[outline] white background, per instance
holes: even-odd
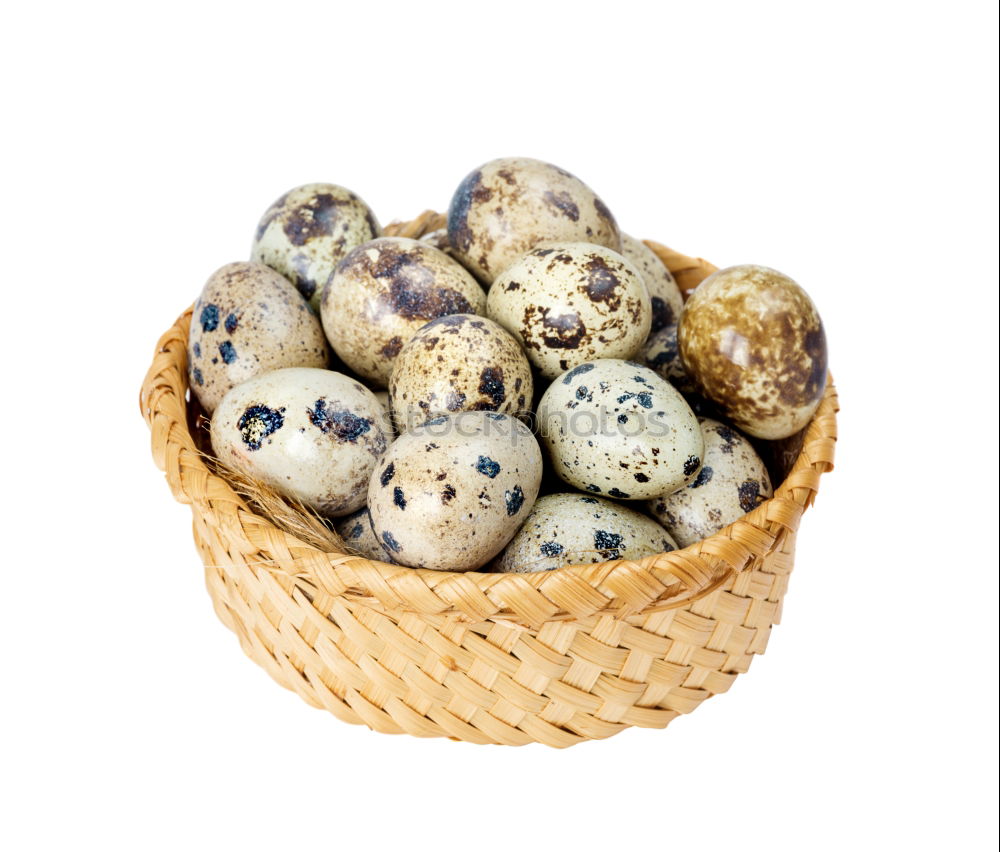
[[[738,849],[994,849],[996,841],[997,355],[997,24],[995,3],[467,3],[17,4],[3,20],[3,310],[3,567],[0,844],[4,849],[460,849],[479,850]],[[190,535],[188,509],[174,503],[152,462],[135,399],[155,342],[219,264],[246,257],[256,218],[281,191],[307,181],[337,181],[363,194],[384,222],[445,206],[456,183],[479,163],[504,154],[547,158],[580,175],[604,197],[625,230],[725,264],[755,261],[785,270],[808,289],[824,314],[843,409],[837,467],[804,520],[791,592],[768,651],[730,691],[662,731],[635,730],[567,750],[493,748],[374,734],[336,721],[273,684],[214,618]]]

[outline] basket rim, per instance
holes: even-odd
[[[822,401],[806,429],[801,449],[790,471],[771,498],[719,532],[688,547],[639,559],[570,566],[531,574],[505,574],[477,571],[459,572],[405,567],[338,552],[325,552],[284,531],[252,509],[223,477],[211,471],[190,433],[187,416],[187,334],[193,309],[188,308],[161,337],[140,393],[140,410],[150,429],[154,460],[166,475],[176,499],[225,533],[231,555],[259,563],[311,598],[321,594],[365,599],[371,607],[456,617],[462,620],[499,620],[535,627],[545,622],[607,613],[622,617],[684,607],[720,588],[732,575],[748,570],[781,547],[786,537],[795,532],[802,514],[814,501],[821,475],[833,469],[838,396],[829,374]],[[644,241],[687,288],[717,269],[707,261],[683,255],[651,240]],[[414,220],[387,225],[386,234],[417,238],[442,226],[445,217],[427,210]]]

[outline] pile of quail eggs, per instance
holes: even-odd
[[[685,300],[670,272],[648,246],[621,231],[607,206],[586,184],[562,169],[536,160],[508,157],[485,164],[462,180],[451,199],[446,228],[415,240],[384,235],[372,210],[359,196],[338,185],[312,183],[289,191],[267,209],[256,229],[250,261],[226,264],[209,278],[194,306],[188,346],[190,388],[211,421],[211,450],[223,465],[263,482],[323,515],[356,555],[405,566],[458,571],[536,572],[574,564],[638,558],[690,545],[722,529],[772,496],[772,482],[758,450],[802,431],[819,405],[828,372],[822,320],[808,295],[792,279],[763,266],[734,266],[712,274]]]

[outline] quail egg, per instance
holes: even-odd
[[[526,158],[504,158],[489,162],[469,174],[458,187],[450,203],[447,226],[448,238],[456,256],[487,288],[507,266],[543,242],[554,241],[594,243],[618,251],[621,243],[619,230],[614,218],[604,203],[587,185],[566,171],[548,163]]]
[[[318,315],[322,288],[338,262],[354,247],[381,235],[381,228],[369,206],[353,192],[334,184],[314,183],[292,189],[277,200],[266,211],[258,224],[251,251],[251,259],[269,266],[293,282]]]
[[[632,560],[676,549],[676,543],[661,525],[647,516],[608,500],[580,494],[558,493],[539,498],[521,528],[494,564],[494,570],[501,572],[530,573],[552,570],[569,564],[587,564],[615,560]]]
[[[286,368],[260,375],[230,390],[219,405],[211,422],[211,442],[214,453],[223,464],[262,481],[279,491],[330,517],[344,516],[364,506],[370,475],[392,439],[387,415],[370,391],[355,380],[333,371],[305,368]]]
[[[677,331],[680,352],[686,371],[703,394],[720,406],[729,421],[751,436],[773,440],[787,437],[802,429],[811,419],[823,396],[827,374],[827,351],[824,328],[815,304],[798,284],[781,273],[763,266],[746,265],[726,268],[707,277],[688,299]]]
[[[682,547],[689,546],[721,530],[772,496],[772,486],[765,466],[748,440],[733,428],[712,419],[698,418],[706,447],[703,464],[696,478],[684,488],[651,501],[648,505],[655,517],[663,523]]]
[[[496,279],[488,294],[487,314],[513,334],[523,346],[529,359],[544,377],[551,379],[573,366],[598,358],[631,358],[640,350],[649,333],[652,315],[651,302],[646,286],[634,266],[613,250],[587,243],[550,243],[530,251],[510,266]]]
[[[662,327],[659,331],[653,332],[645,342],[640,361],[660,375],[685,395],[696,393],[696,388],[688,375],[680,358],[677,340],[677,322]]]
[[[541,450],[530,430],[517,419],[498,412],[473,411],[439,416],[407,431],[389,448],[372,477],[367,498],[375,534],[396,562],[413,567],[460,571],[481,568],[508,543],[529,513],[538,492],[542,468]]]
[[[621,254],[638,269],[651,297],[652,313],[651,333],[655,333],[663,328],[678,322],[683,306],[683,298],[673,275],[654,252],[642,241],[623,233]]]
[[[528,411],[532,402],[533,382],[530,366],[521,348],[511,335],[491,320],[472,314],[454,314],[433,320],[422,327],[402,349],[395,362],[389,385],[396,426],[403,431],[435,414],[469,410],[498,411],[515,415]]]
[[[382,406],[387,413],[391,412],[391,408],[388,390],[379,390],[373,392],[376,398]]]
[[[452,254],[451,246],[448,240],[447,228],[442,228],[429,232],[421,237],[420,240],[429,244],[448,255]]]
[[[188,340],[188,370],[191,389],[208,414],[212,413],[223,397],[232,387],[256,375],[283,367],[325,367],[329,359],[328,347],[318,320],[292,285],[272,269],[257,263],[237,262],[224,265],[209,278],[194,306]]]
[[[485,293],[469,273],[448,256],[426,243],[402,237],[383,237],[354,248],[339,264],[324,289],[321,308],[323,327],[335,351],[349,368],[379,387],[386,387],[395,359],[406,342],[429,320],[456,313],[485,313]]]
[[[767,466],[773,482],[783,482],[791,472],[802,452],[808,429],[804,429],[786,438],[770,441],[760,441],[756,442],[756,448]]]
[[[652,370],[634,363],[615,359],[601,359],[578,365],[555,380],[544,393],[537,412],[541,433],[557,476],[579,490],[626,500],[648,499],[678,489],[696,477],[704,451],[703,439],[696,417],[680,393]]]
[[[365,507],[353,513],[337,520],[333,526],[344,542],[349,552],[367,559],[388,562],[392,562],[390,556],[375,536],[367,507]]]

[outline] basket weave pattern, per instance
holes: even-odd
[[[150,429],[155,462],[164,472],[176,500],[192,506],[194,538],[205,567],[207,586],[220,620],[237,635],[245,653],[281,684],[342,720],[385,732],[514,745],[536,742],[558,747],[611,736],[629,726],[660,728],[728,687],[766,647],[772,625],[778,622],[793,562],[794,535],[804,510],[813,503],[821,474],[832,468],[836,431],[837,396],[831,381],[790,474],[770,499],[733,525],[692,547],[639,560],[570,567],[539,574],[454,573],[412,569],[316,549],[258,515],[207,464],[191,434],[186,401],[188,309],[161,338],[141,391],[140,407]],[[716,267],[648,242],[687,290]],[[429,211],[411,222],[388,226],[386,233],[417,237],[444,224],[441,216]]]

